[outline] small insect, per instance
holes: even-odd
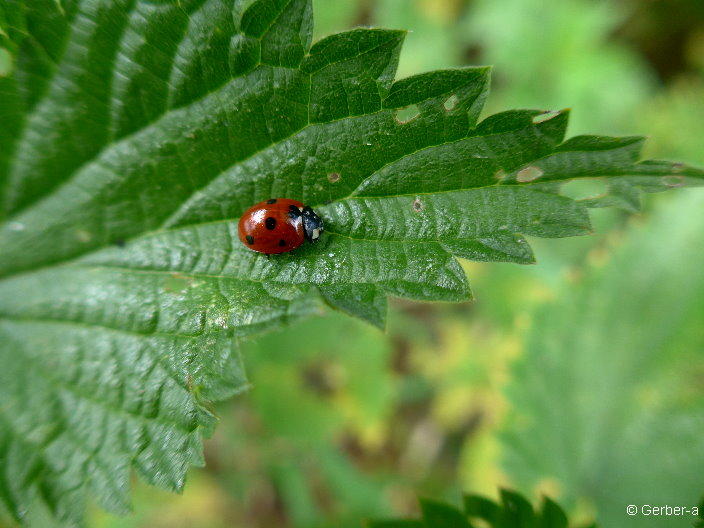
[[[306,239],[310,242],[317,242],[323,230],[323,223],[319,216],[311,208],[296,200],[279,198],[274,198],[256,204],[248,209],[240,218],[238,228],[239,238],[245,246],[255,251],[267,254],[276,254],[290,251],[300,246]]]

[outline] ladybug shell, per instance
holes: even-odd
[[[258,203],[248,209],[239,220],[238,228],[239,238],[246,247],[255,251],[267,254],[276,254],[290,251],[300,246],[305,240],[303,221],[300,214],[291,215],[291,206],[296,207],[299,212],[303,210],[304,204],[296,200],[278,198],[280,199],[272,199]]]

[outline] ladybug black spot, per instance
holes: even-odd
[[[254,237],[250,235],[248,235],[247,234],[246,239],[248,243],[248,244],[253,245],[254,243]]]
[[[277,222],[275,218],[273,217],[267,217],[265,221],[265,227],[269,230],[274,230],[276,227]]]
[[[277,199],[270,199],[265,202],[268,204],[275,204],[277,201]]]
[[[286,241],[283,239],[281,239],[278,244],[281,248],[282,247],[286,246]]]

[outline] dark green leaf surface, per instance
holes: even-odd
[[[421,512],[424,522],[427,526],[431,526],[439,528],[471,528],[471,525],[463,513],[451,506],[443,503],[427,499],[420,499]]]
[[[531,263],[534,257],[523,236],[560,237],[589,233],[588,206],[635,205],[639,193],[699,182],[703,172],[676,164],[637,161],[640,139],[577,138],[564,142],[566,112],[510,111],[477,121],[487,94],[489,72],[485,67],[440,71],[395,81],[395,71],[404,32],[364,28],[326,38],[311,46],[312,14],[308,0],[191,0],[152,2],[144,0],[7,0],[0,5],[0,51],[9,58],[0,76],[0,354],[4,367],[0,375],[0,454],[7,469],[0,481],[0,501],[18,519],[42,509],[65,522],[78,522],[88,491],[111,510],[127,510],[130,467],[153,483],[180,490],[188,463],[200,463],[200,437],[214,422],[203,402],[232,395],[246,387],[232,340],[318,311],[321,295],[331,305],[383,327],[386,294],[424,300],[460,301],[470,298],[469,284],[456,258]],[[271,197],[295,197],[317,208],[328,228],[321,242],[271,259],[249,251],[237,241],[237,217],[254,202]],[[570,178],[610,177],[611,194],[582,204],[560,195],[558,184]]]
[[[372,284],[338,284],[319,287],[322,296],[331,306],[349,314],[360,318],[378,327],[383,330],[385,326],[385,321],[387,309],[387,300],[385,292],[380,288]]]
[[[568,528],[568,519],[561,507],[548,498],[544,498],[540,510],[534,510],[530,503],[518,493],[502,489],[500,503],[478,495],[469,495],[464,497],[464,511],[444,503],[425,499],[420,501],[422,520],[400,520],[372,521],[368,523],[369,528],[400,528],[404,527],[433,528],[470,528],[477,525],[493,528]]]

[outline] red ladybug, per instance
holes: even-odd
[[[255,251],[267,254],[276,254],[290,251],[298,247],[306,240],[310,242],[317,242],[323,230],[323,222],[311,208],[298,201],[290,199],[275,198],[258,203],[248,209],[240,218],[238,226],[239,237],[244,245]]]

